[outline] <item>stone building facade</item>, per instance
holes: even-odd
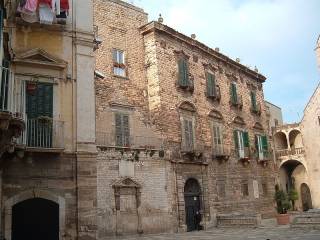
[[[273,134],[276,157],[279,170],[279,182],[283,189],[287,191],[294,188],[298,193],[298,199],[295,205],[296,209],[302,211],[306,211],[312,208],[319,208],[320,195],[319,194],[319,183],[317,175],[319,167],[319,163],[318,159],[319,155],[318,145],[320,118],[319,106],[320,96],[320,89],[318,85],[315,91],[304,109],[304,113],[301,122],[290,124],[285,124],[281,126],[275,126]],[[315,49],[318,62],[320,61],[319,52],[319,38]]]
[[[97,167],[98,190],[97,194],[98,216],[98,237],[119,234],[189,231],[209,228],[217,225],[223,214],[239,213],[247,216],[257,214],[267,217],[274,214],[273,200],[275,177],[275,170],[269,144],[267,140],[268,126],[262,86],[266,78],[256,70],[252,70],[220,53],[218,49],[213,50],[192,37],[186,36],[163,24],[161,20],[148,23],[147,14],[141,9],[118,0],[96,0],[94,4],[95,24],[99,30],[99,38],[103,41],[97,52],[96,70],[104,74],[106,78],[96,78],[96,120],[98,155]]]
[[[91,1],[61,1],[61,7],[55,15],[43,2],[24,12],[25,1],[5,0],[1,14],[4,26],[3,32],[3,62],[9,73],[6,82],[1,80],[1,102],[6,96],[7,112],[23,120],[25,127],[21,137],[14,135],[12,139],[14,147],[1,156],[1,238],[10,239],[96,239],[97,224],[96,219],[96,154],[95,136],[94,53],[93,5]],[[39,11],[46,11],[45,16]]]

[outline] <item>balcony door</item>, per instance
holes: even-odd
[[[27,126],[27,146],[30,147],[52,148],[53,126],[52,118],[53,116],[53,85],[49,83],[39,83],[35,84],[31,82],[26,82],[26,104]]]

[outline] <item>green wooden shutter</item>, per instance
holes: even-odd
[[[243,132],[243,137],[244,147],[249,147],[249,136],[248,132]]]
[[[209,73],[205,74],[207,75],[207,96],[216,96],[215,78],[213,74]]]
[[[268,149],[268,143],[267,136],[262,136],[262,147],[264,151],[267,151]]]
[[[28,118],[29,119],[33,119],[42,116],[53,117],[53,86],[52,84],[42,83],[38,83],[36,92],[33,94],[29,94],[27,91],[26,102],[26,111]]]
[[[234,130],[233,134],[234,138],[235,148],[237,151],[239,148],[238,134],[238,130]]]
[[[115,116],[115,128],[116,146],[123,146],[122,135],[122,117],[120,113],[116,113]]]
[[[237,98],[237,87],[235,83],[231,83],[230,89],[231,99],[232,103],[235,104],[236,104],[238,99]]]
[[[186,60],[184,58],[184,78],[185,86],[189,86],[190,85],[189,82],[189,73],[188,64]]]
[[[252,108],[253,110],[257,110],[256,95],[257,94],[253,91],[251,91],[251,102]]]
[[[128,147],[129,145],[130,147],[130,135],[129,120],[129,116],[127,115],[122,115],[122,124],[123,130],[122,128],[123,140],[124,146]]]
[[[178,64],[178,69],[179,73],[178,80],[180,85],[182,86],[186,86],[185,79],[185,73],[184,73],[185,71],[184,70],[185,66],[184,61],[183,59],[179,59]]]

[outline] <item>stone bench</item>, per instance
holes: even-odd
[[[259,226],[261,223],[261,215],[259,214],[246,214],[236,213],[234,214],[218,214],[217,217],[217,227],[250,227],[254,228]]]

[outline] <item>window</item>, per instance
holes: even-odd
[[[230,86],[230,100],[231,104],[240,108],[242,108],[242,99],[241,95],[238,94],[237,88],[237,84],[234,82],[232,82]]]
[[[267,183],[262,183],[262,195],[264,196],[268,196],[268,187]]]
[[[206,74],[207,86],[207,97],[217,97],[216,84],[215,80],[215,76],[211,73],[207,72]]]
[[[126,70],[125,61],[124,52],[120,50],[114,49],[113,50],[113,71],[114,75],[120,76],[122,77],[126,77]]]
[[[318,122],[320,126],[320,116],[318,116]]]
[[[248,151],[249,145],[249,137],[248,132],[247,132],[240,130],[235,130],[234,133],[234,138],[235,148],[239,158],[243,159],[249,156],[249,149]]]
[[[274,119],[274,123],[275,127],[279,125],[278,119]],[[319,122],[320,124],[320,120],[319,118]]]
[[[256,95],[257,94],[253,91],[250,92],[251,100],[251,107],[253,111],[257,111],[258,109],[257,108]]]
[[[178,72],[179,70],[178,78],[179,86],[184,88],[191,87],[193,85],[191,79],[189,77],[188,63],[186,59],[181,57],[178,61]]]
[[[223,132],[222,126],[218,124],[214,124],[213,127],[213,143],[214,149],[216,154],[222,154],[224,152],[223,149],[223,139],[222,130]]]
[[[183,149],[186,151],[190,151],[194,150],[194,135],[193,122],[192,120],[184,119],[183,122],[183,132],[184,130],[183,139]]]
[[[233,104],[237,104],[238,100],[237,91],[237,87],[236,83],[232,82],[234,83],[231,83],[230,89],[231,97],[231,101]]]
[[[130,145],[130,136],[129,121],[129,117],[127,114],[117,113],[115,115],[115,130],[116,146],[129,147]]]
[[[217,189],[218,197],[221,198],[225,198],[226,196],[226,185],[225,181],[218,181],[217,184]]]
[[[248,183],[242,183],[241,186],[241,193],[243,197],[248,197],[249,195],[249,190]]]
[[[31,147],[35,147],[52,148],[53,124],[52,120],[53,116],[53,84],[48,83],[44,83],[26,82],[26,100],[27,130],[27,146]]]
[[[256,135],[255,137],[256,149],[258,154],[258,158],[259,160],[263,160],[267,159],[268,155],[268,145],[267,136]]]

